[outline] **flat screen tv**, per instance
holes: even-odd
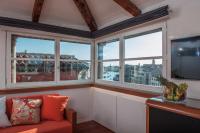
[[[172,40],[171,43],[171,77],[174,78],[181,79],[200,80],[200,36],[194,36],[196,37],[191,37],[187,38]]]

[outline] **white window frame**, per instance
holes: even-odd
[[[119,81],[113,81],[101,79],[98,79],[98,63],[100,62],[104,63],[105,62],[113,62],[118,61],[119,63],[119,77],[121,77],[121,73],[120,70],[121,72],[120,63],[120,45],[121,47],[120,43],[120,39],[118,38],[114,38],[116,39],[109,40],[102,42],[97,43],[96,52],[96,57],[97,55],[96,59],[97,57],[97,62],[96,66],[97,66],[96,72],[96,76],[99,81],[114,82],[119,82],[120,80],[119,78]],[[103,60],[105,59],[101,60],[98,60],[98,47],[99,43],[103,43],[116,42],[114,41],[119,41],[119,59],[107,59]]]
[[[160,56],[149,56],[143,57],[129,58],[125,58],[124,56],[123,61],[123,62],[125,66],[125,62],[128,61],[138,61],[136,60],[142,61],[146,60],[159,59],[163,60],[163,54]],[[123,38],[124,41],[127,39],[135,38],[146,35],[158,32],[163,32],[162,29],[163,28],[157,28],[159,29],[150,30],[146,32],[141,33],[128,36],[124,36],[124,40]],[[125,82],[125,79],[123,79],[123,83],[132,84],[139,84],[137,83],[133,83]],[[124,52],[125,50],[125,44],[126,46],[125,42],[123,45],[124,47]],[[152,86],[154,85],[145,85],[148,86]],[[155,87],[159,87],[160,86],[153,86]],[[163,73],[163,68],[162,70],[162,75]],[[122,76],[125,77],[125,76],[126,75]],[[140,84],[143,85],[145,84]],[[124,53],[125,55],[125,52]],[[162,64],[163,66],[163,63]],[[124,70],[125,72],[125,69]]]
[[[5,78],[6,80],[6,87],[9,88],[30,88],[30,86],[34,86],[35,88],[39,87],[54,86],[64,85],[83,84],[92,83],[94,80],[93,71],[94,71],[93,67],[94,57],[93,59],[94,47],[93,41],[92,39],[88,39],[78,38],[80,37],[75,38],[70,36],[61,36],[56,34],[56,36],[54,35],[45,34],[44,32],[38,32],[38,34],[35,33],[30,30],[27,34],[27,31],[26,33],[15,31],[6,31],[7,38],[6,45],[6,71],[7,73]],[[30,82],[12,83],[11,80],[11,45],[12,35],[18,35],[24,37],[31,37],[35,38],[51,40],[55,40],[55,60],[55,68],[54,81],[50,81],[34,82]],[[90,59],[91,65],[91,69],[90,74],[91,78],[90,79],[82,80],[72,80],[60,81],[60,77],[59,72],[60,71],[59,62],[60,56],[59,58],[60,52],[59,54],[60,50],[59,48],[60,46],[59,40],[63,40],[77,42],[91,44],[91,61]]]
[[[124,87],[129,89],[133,89],[145,91],[158,92],[158,93],[162,92],[163,88],[164,87],[162,87],[147,85],[132,83],[128,83],[124,82],[124,64],[126,59],[125,58],[125,41],[124,37],[132,35],[135,35],[158,29],[162,29],[162,64],[163,66],[162,73],[165,78],[167,74],[167,44],[167,30],[165,22],[158,23],[151,25],[145,25],[142,27],[140,26],[136,28],[131,28],[127,30],[124,30],[118,33],[115,33],[105,37],[95,39],[95,49],[97,52],[98,48],[98,43],[105,42],[114,39],[119,38],[120,40],[120,69],[120,80],[119,82],[115,81],[116,82],[103,80],[102,79],[98,79],[98,54],[96,51],[95,60],[95,83],[99,84],[103,84],[111,86],[115,86]]]
[[[92,44],[84,41],[71,40],[69,39],[61,38],[63,39],[59,39],[59,45],[57,47],[59,50],[57,51],[60,52],[60,43],[62,41],[66,42],[70,42],[81,43],[77,45],[91,45],[90,58],[90,60],[85,60],[73,61],[75,60],[67,61],[68,62],[76,62],[76,63],[84,61],[86,62],[90,62],[90,79],[85,79],[88,80],[93,80],[93,72],[92,74],[93,70],[93,60],[92,62],[93,56],[93,50],[91,49],[94,49]],[[57,65],[59,66],[58,70],[59,69],[58,73],[57,71],[58,76],[56,77],[58,77],[58,81],[63,84],[69,82],[78,81],[76,80],[69,80],[63,81],[65,80],[60,80],[60,66],[60,61],[64,61],[66,60],[61,60],[59,56],[61,54],[59,53],[57,59],[57,63],[58,63]],[[81,80],[77,80],[81,82],[82,82],[86,81],[83,79]],[[81,44],[82,43],[84,44]]]

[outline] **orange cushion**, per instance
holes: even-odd
[[[0,133],[72,133],[72,127],[71,123],[68,123],[70,122],[65,120],[63,121],[44,121],[39,124],[31,125],[14,126],[13,127],[5,128],[0,128]]]
[[[43,105],[41,111],[42,116],[41,114],[43,120],[52,120],[59,121],[64,119],[64,109],[66,108],[67,104],[69,98],[66,96],[58,96],[46,95],[44,96],[43,97]]]
[[[43,96],[45,95],[33,95],[31,96],[25,96],[15,97],[7,98],[6,103],[6,112],[8,116],[9,120],[10,119],[12,112],[12,105],[13,107],[12,99],[15,98],[30,99],[39,99],[43,100]],[[59,96],[59,94],[48,94],[51,95]]]

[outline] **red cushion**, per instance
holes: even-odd
[[[9,120],[10,119],[12,112],[12,104],[13,106],[12,99],[15,98],[20,98],[29,99],[27,98],[32,99],[39,99],[43,100],[43,96],[45,95],[34,95],[30,96],[25,96],[15,97],[7,98],[6,103],[6,112],[8,116]],[[48,94],[51,95],[59,96],[59,94]]]
[[[63,121],[44,121],[39,124],[32,125],[16,126],[11,127],[7,128],[2,128],[0,129],[0,133],[72,133],[72,127],[71,123],[68,122],[70,121],[66,121],[67,120]]]
[[[44,96],[43,97],[43,105],[41,111],[41,116],[43,120],[51,120],[60,121],[64,119],[64,109],[66,108],[67,104],[69,98],[66,96],[58,96],[46,95]]]

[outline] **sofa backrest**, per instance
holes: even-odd
[[[13,104],[12,99],[15,98],[30,99],[39,99],[43,100],[43,96],[46,95],[50,95],[59,96],[59,94],[45,94],[43,95],[38,95],[26,96],[12,97],[6,99],[6,112],[9,119],[10,119],[12,112],[12,106]]]

